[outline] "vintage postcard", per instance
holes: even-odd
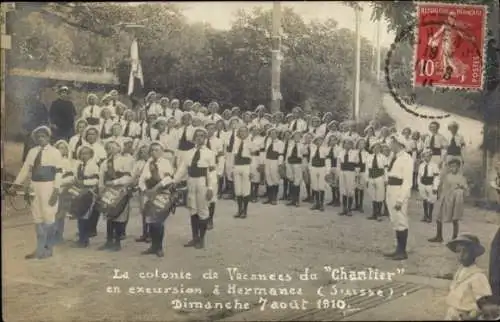
[[[458,1],[452,2],[350,1],[290,2],[2,2],[1,7],[1,81],[2,313],[5,321],[329,321],[498,320],[500,316],[500,152],[499,1]]]

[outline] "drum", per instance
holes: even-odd
[[[101,213],[109,220],[117,218],[125,209],[130,199],[131,194],[131,190],[126,187],[105,187],[100,194],[100,198],[98,204],[98,208]]]
[[[64,189],[59,196],[58,204],[58,208],[56,216],[56,218],[62,218],[66,216],[66,214],[70,212],[72,201],[73,195],[68,192],[68,189]]]
[[[67,197],[71,200],[69,207],[69,213],[78,219],[83,219],[88,218],[91,212],[95,202],[95,196],[93,192],[87,189],[83,189],[76,186],[70,186],[67,191]]]
[[[166,220],[170,213],[174,213],[178,200],[178,191],[173,192],[169,191],[163,191],[159,193],[153,198],[147,201],[144,207],[144,213],[146,217],[148,222],[155,223],[161,223]]]

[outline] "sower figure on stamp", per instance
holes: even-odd
[[[397,246],[395,252],[383,255],[394,260],[402,260],[407,259],[406,249],[408,236],[408,202],[411,194],[413,167],[413,162],[410,155],[405,152],[405,141],[404,137],[395,135],[391,144],[391,148],[393,152],[392,159],[389,164],[387,176],[387,184],[386,201],[391,222],[396,233]]]
[[[218,184],[214,187],[213,186],[214,195],[209,205],[209,219],[207,227],[208,231],[209,230],[213,229],[214,223],[213,221],[215,213],[216,203],[219,194],[218,173],[222,173],[221,170],[221,162],[223,168],[224,149],[224,145],[222,139],[216,137],[215,133],[216,131],[216,125],[214,121],[209,120],[205,126],[207,130],[208,137],[206,146],[214,153],[215,157],[215,161],[216,167],[210,171],[209,175],[212,176],[212,180]]]
[[[302,132],[296,131],[292,134],[292,138],[290,141],[290,145],[286,155],[285,156],[286,170],[286,174],[290,183],[290,191],[291,201],[286,205],[298,207],[300,202],[300,186],[302,182],[303,178],[303,162],[302,158],[305,150],[305,146],[301,143],[302,137]]]
[[[388,165],[388,160],[381,152],[381,141],[374,141],[371,146],[373,154],[371,154],[367,157],[366,164],[366,170],[365,175],[368,192],[372,200],[372,216],[368,217],[369,220],[374,220],[381,221],[383,206],[385,198],[385,191],[386,173]]]
[[[190,211],[191,217],[192,240],[183,246],[188,247],[204,248],[205,234],[207,229],[209,214],[208,204],[212,200],[213,194],[213,188],[216,183],[212,182],[212,177],[208,175],[211,169],[215,168],[215,157],[213,152],[204,145],[207,137],[207,131],[204,129],[196,129],[194,135],[195,147],[187,153],[183,163],[179,165],[174,176],[174,183],[178,184],[187,174],[188,178],[187,182],[188,190],[188,202],[187,206]]]
[[[258,147],[254,147],[249,137],[249,131],[247,126],[242,126],[238,129],[237,136],[235,141],[236,153],[234,157],[234,164],[233,173],[235,194],[238,206],[238,211],[234,218],[246,218],[247,216],[248,205],[250,198],[252,167],[252,152],[260,150]]]
[[[151,237],[151,245],[147,250],[142,252],[143,255],[151,254],[155,254],[159,257],[164,257],[163,246],[163,242],[165,230],[164,226],[164,222],[167,217],[155,218],[146,213],[148,207],[146,206],[150,200],[154,200],[157,194],[160,193],[172,183],[173,168],[170,162],[166,159],[163,156],[164,147],[160,141],[153,141],[150,146],[150,158],[145,165],[141,174],[138,185],[140,190],[144,196],[144,202],[145,206],[142,211]]]
[[[40,259],[52,256],[52,252],[54,240],[54,227],[55,217],[58,207],[58,200],[62,174],[61,163],[61,154],[57,149],[50,145],[51,131],[47,126],[41,126],[34,129],[32,133],[33,139],[38,145],[30,149],[23,165],[14,182],[14,186],[18,186],[24,183],[31,173],[31,184],[34,194],[34,198],[31,203],[31,210],[35,223],[37,238],[37,246],[35,251],[24,258],[29,259],[37,258]],[[14,189],[9,192],[14,194]],[[29,193],[28,188],[25,193]]]
[[[439,184],[440,175],[440,171],[438,165],[432,162],[432,151],[429,149],[427,149],[422,152],[423,161],[420,165],[418,171],[418,188],[420,195],[423,200],[424,216],[421,221],[430,223],[432,220],[434,205],[437,199],[437,195]]]
[[[99,190],[101,194],[106,188],[111,188],[123,190],[128,188],[126,186],[130,184],[132,180],[131,174],[133,169],[131,164],[120,154],[121,150],[121,146],[117,141],[111,140],[106,143],[106,147],[108,158],[102,163],[100,171],[101,171],[99,186]],[[130,210],[127,199],[124,209],[117,210],[116,216],[112,216],[108,212],[107,217],[107,224],[106,243],[98,249],[102,250],[110,250],[117,251],[121,250],[121,238],[125,229],[125,224],[128,218]]]

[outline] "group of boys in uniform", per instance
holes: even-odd
[[[247,218],[249,203],[265,196],[264,204],[278,205],[278,199],[287,201],[287,206],[300,207],[301,203],[312,203],[312,210],[324,211],[326,206],[341,207],[340,216],[352,216],[355,211],[364,212],[365,190],[372,201],[371,220],[380,221],[382,216],[388,215],[396,232],[397,250],[386,256],[398,260],[407,258],[408,216],[407,207],[412,187],[419,190],[424,200],[425,222],[430,220],[439,182],[440,169],[447,158],[460,156],[465,140],[454,131],[450,143],[439,132],[439,123],[431,122],[429,135],[423,136],[406,128],[399,133],[394,128],[378,127],[372,121],[361,133],[353,121],[337,122],[329,111],[321,116],[307,114],[298,106],[287,116],[280,112],[269,114],[262,104],[253,111],[242,111],[238,106],[220,112],[218,103],[212,102],[206,106],[190,100],[167,99],[152,92],[147,95],[144,106],[137,110],[129,109],[110,94],[103,96],[100,105],[95,94],[88,95],[88,106],[82,110],[81,118],[75,122],[75,136],[68,141],[50,142],[51,128],[43,126],[32,131],[33,138],[39,145],[31,150],[15,182],[21,185],[30,175],[35,197],[31,205],[37,228],[37,250],[26,258],[45,258],[51,256],[53,245],[62,240],[65,212],[61,193],[65,187],[74,185],[92,191],[95,197],[107,187],[132,188],[139,190],[140,208],[143,218],[143,233],[137,242],[151,242],[151,247],[142,253],[163,256],[164,222],[151,222],[145,212],[147,201],[166,189],[186,186],[185,201],[190,214],[192,237],[185,247],[204,248],[206,231],[213,229],[216,201],[221,198],[234,199],[237,205],[235,219]],[[89,210],[78,218],[78,247],[88,247],[90,238],[95,236],[100,213],[95,198],[89,198]],[[107,220],[107,241],[100,249],[119,251],[124,237],[130,209],[127,205],[119,216]],[[331,201],[325,205],[326,190],[331,191]],[[267,189],[264,196],[258,194],[262,184]],[[449,127],[459,129],[455,123]]]

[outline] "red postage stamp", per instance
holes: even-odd
[[[484,82],[484,65],[487,7],[482,5],[433,3],[424,3],[417,4],[417,18],[416,39],[414,49],[414,74],[413,79],[414,87],[428,86],[475,90],[482,90]]]

